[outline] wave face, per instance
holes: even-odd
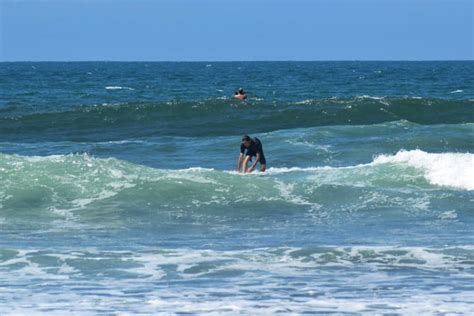
[[[269,209],[292,209],[301,211],[338,213],[338,211],[404,207],[404,202],[393,197],[402,192],[417,196],[416,191],[427,192],[428,200],[435,197],[437,190],[474,191],[474,154],[443,153],[435,154],[415,150],[399,152],[393,156],[384,155],[376,157],[372,163],[342,167],[315,167],[271,168],[264,174],[241,175],[233,171],[220,171],[212,169],[196,168],[177,170],[154,169],[111,158],[107,159],[94,158],[86,154],[82,155],[31,157],[0,155],[0,168],[3,180],[0,189],[0,196],[4,198],[0,208],[8,213],[7,221],[23,216],[28,220],[36,217],[72,219],[76,217],[88,219],[106,215],[106,222],[110,220],[110,216],[133,217],[136,203],[140,203],[159,217],[164,213],[180,211],[203,214],[220,214],[242,210],[235,215],[238,219],[244,211],[246,216],[241,220],[248,220],[246,217],[266,215]],[[361,191],[374,195],[369,202],[359,200]],[[339,196],[341,201],[333,201],[332,196]],[[117,209],[122,209],[125,213],[117,213]],[[331,196],[327,197],[328,190]]]
[[[428,99],[355,97],[346,99],[318,99],[299,102],[271,102],[263,100],[248,101],[249,103],[239,104],[232,100],[223,100],[213,99],[191,102],[141,103],[130,103],[80,107],[59,112],[45,112],[6,116],[0,119],[0,131],[1,139],[10,141],[41,140],[71,140],[75,141],[112,140],[134,137],[163,136],[208,136],[237,135],[242,133],[242,126],[248,126],[248,133],[266,132],[283,129],[338,125],[365,125],[404,120],[420,124],[454,124],[474,122],[474,102],[469,100],[446,100]]]
[[[0,306],[0,315],[47,314],[176,314],[263,315],[286,314],[474,314],[472,295],[474,272],[474,213],[474,61],[462,62],[326,62],[178,63],[0,63]],[[239,174],[235,170],[243,133],[261,139],[269,169],[265,173]],[[231,95],[241,86],[249,93],[246,102],[234,100]]]

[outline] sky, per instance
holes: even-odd
[[[4,0],[0,0],[0,61],[202,61],[311,60],[474,60],[474,0],[232,0]]]

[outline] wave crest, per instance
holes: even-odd
[[[317,210],[327,202],[325,190],[344,193],[348,190],[376,193],[366,201],[360,200],[358,193],[350,207],[354,209],[366,208],[371,199],[382,199],[382,205],[389,206],[395,202],[375,192],[379,189],[404,190],[412,186],[422,190],[436,187],[463,190],[474,190],[474,153],[429,153],[417,150],[399,152],[394,155],[381,155],[368,164],[343,167],[326,166],[306,168],[271,168],[264,174],[241,175],[234,172],[202,168],[193,168],[178,170],[155,169],[111,158],[105,159],[92,157],[88,155],[59,155],[43,157],[29,157],[0,154],[0,210],[48,210],[60,216],[70,216],[70,212],[100,205],[117,205],[149,201],[148,203],[174,209],[190,209],[216,207],[251,205],[270,203],[282,203],[288,207],[304,206]]]
[[[344,99],[338,98],[306,100],[303,104],[296,102],[270,102],[263,100],[252,100],[247,103],[237,103],[233,100],[212,99],[200,101],[178,101],[159,103],[139,103],[135,102],[119,104],[70,108],[62,112],[18,113],[9,113],[0,119],[0,137],[7,140],[26,139],[30,141],[41,135],[41,139],[99,140],[107,140],[122,139],[126,136],[144,137],[150,135],[173,136],[216,136],[240,134],[243,125],[252,127],[251,133],[297,128],[337,125],[364,125],[403,120],[421,124],[469,123],[474,121],[473,103],[465,100],[454,100],[372,97],[364,96]]]
[[[419,150],[413,150],[409,151],[400,151],[394,155],[382,155],[377,157],[374,161],[374,165],[391,163],[400,164],[405,164],[423,170],[426,178],[432,185],[448,186],[461,189],[474,190],[474,154],[468,153],[429,153]]]

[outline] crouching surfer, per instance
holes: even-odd
[[[248,135],[244,135],[241,142],[240,153],[237,164],[237,172],[249,173],[253,171],[257,163],[260,163],[260,171],[263,172],[266,170],[266,160],[264,155],[261,141],[257,138],[252,138]],[[255,161],[252,162],[252,157],[255,157]],[[249,162],[253,163],[248,167]]]

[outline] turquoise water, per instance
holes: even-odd
[[[0,314],[181,314],[186,313],[247,314],[333,313],[338,314],[474,314],[474,100],[474,62],[370,62],[128,63],[96,62],[92,63],[0,63]],[[269,169],[265,174],[240,175],[234,171],[242,133],[261,138]],[[230,98],[241,85],[250,95],[245,103]]]

